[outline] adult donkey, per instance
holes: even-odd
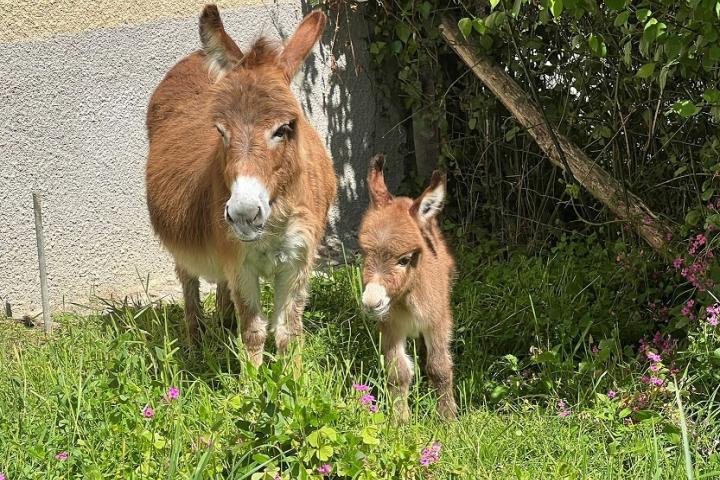
[[[331,160],[317,132],[311,127],[290,89],[290,82],[325,29],[326,16],[318,10],[307,15],[283,48],[261,37],[245,55],[225,31],[216,5],[206,5],[198,22],[202,48],[181,60],[167,73],[150,100],[147,115],[149,146],[146,177],[148,207],[154,231],[175,259],[176,271],[182,285],[185,304],[185,320],[192,335],[197,336],[198,321],[202,314],[199,296],[199,276],[217,283],[219,309],[234,326],[231,298],[240,321],[240,332],[253,365],[261,365],[267,325],[261,311],[259,276],[274,283],[275,297],[272,321],[278,353],[286,352],[289,342],[302,335],[302,321],[308,277],[325,230],[328,210],[336,195],[336,181]]]

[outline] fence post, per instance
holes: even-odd
[[[41,293],[43,321],[46,335],[52,334],[52,321],[50,316],[48,295],[47,286],[47,276],[45,256],[44,236],[42,222],[41,198],[37,192],[32,192],[35,223],[36,236],[38,255]]]

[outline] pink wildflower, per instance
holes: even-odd
[[[720,315],[720,307],[718,304],[714,304],[714,305],[706,307],[706,311],[708,315],[707,319],[709,324],[714,327],[718,325],[718,318]]]
[[[648,368],[653,372],[658,372],[660,369],[661,368],[659,363],[654,363]]]
[[[282,480],[282,477],[280,473],[278,473],[274,476],[274,480]]]
[[[362,384],[353,384],[353,388],[355,391],[362,392],[369,391],[370,387],[368,385]]]
[[[609,390],[607,394],[608,398],[612,400],[616,398],[618,393],[613,390]]]
[[[653,376],[651,377],[650,378],[650,383],[653,385],[658,386],[658,387],[663,385],[664,384],[664,380],[660,378]]]
[[[369,406],[369,412],[374,414],[378,412],[378,406],[375,404]]]
[[[6,477],[4,473],[0,472],[0,480],[6,480]]]
[[[317,468],[318,473],[319,473],[324,476],[329,475],[332,471],[332,466],[329,464],[325,464]]]
[[[557,403],[557,407],[559,411],[558,416],[562,417],[563,418],[569,416],[570,412],[570,411],[564,400],[560,399]]]
[[[360,399],[360,403],[364,405],[369,405],[371,404],[375,401],[375,397],[371,394],[364,394]]]
[[[652,352],[647,352],[646,355],[649,360],[653,362],[660,362],[662,359],[660,355],[656,353]]]
[[[643,219],[643,223],[646,225],[650,225],[654,222],[653,221],[650,217],[644,217]]]
[[[179,399],[180,392],[178,388],[176,387],[170,387],[167,392],[166,394],[166,398],[168,401],[172,401],[177,399],[178,397]]]
[[[420,464],[426,467],[438,461],[440,456],[441,446],[440,442],[434,442],[431,447],[425,448],[421,451],[421,455]]]
[[[145,418],[150,419],[154,417],[155,413],[154,409],[153,408],[149,406],[145,406],[142,411],[142,413]]]
[[[64,451],[61,451],[55,455],[55,458],[60,461],[65,461],[67,460],[69,456],[68,452]]]
[[[597,354],[599,352],[599,348],[595,345],[594,344],[591,348],[591,351],[593,354]]]

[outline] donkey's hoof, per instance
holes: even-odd
[[[450,402],[444,402],[440,401],[438,405],[438,414],[445,420],[451,421],[456,420],[458,415],[457,410],[457,406],[454,401]]]

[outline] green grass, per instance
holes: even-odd
[[[200,346],[191,346],[181,327],[182,309],[176,305],[114,305],[101,315],[57,317],[62,327],[50,339],[9,320],[0,320],[0,469],[9,480],[72,478],[273,478],[281,469],[283,478],[321,478],[315,468],[326,463],[348,478],[477,478],[481,479],[596,478],[685,479],[686,465],[674,395],[665,403],[668,409],[627,425],[619,408],[589,386],[585,396],[592,400],[573,403],[568,418],[558,417],[551,388],[545,395],[509,395],[496,400],[490,374],[479,366],[493,363],[465,342],[458,349],[457,391],[462,414],[457,422],[445,423],[434,414],[435,401],[420,370],[411,392],[412,421],[401,427],[391,420],[374,326],[357,312],[357,271],[343,269],[315,281],[306,318],[306,338],[301,375],[285,361],[271,359],[258,371],[243,363],[243,349],[222,330],[210,324]],[[688,458],[696,478],[720,478],[717,456],[702,454],[718,433],[712,414],[698,408],[688,422]],[[371,415],[351,387],[355,382],[370,384],[381,411]],[[421,450],[436,441],[443,445],[439,461],[427,467],[420,465]],[[162,399],[169,386],[180,387],[180,398],[170,403]],[[155,409],[155,417],[146,420],[141,413],[146,404]],[[61,450],[70,454],[65,462],[54,458]],[[482,303],[480,298],[464,298],[468,306]],[[571,381],[572,369],[555,384]]]

